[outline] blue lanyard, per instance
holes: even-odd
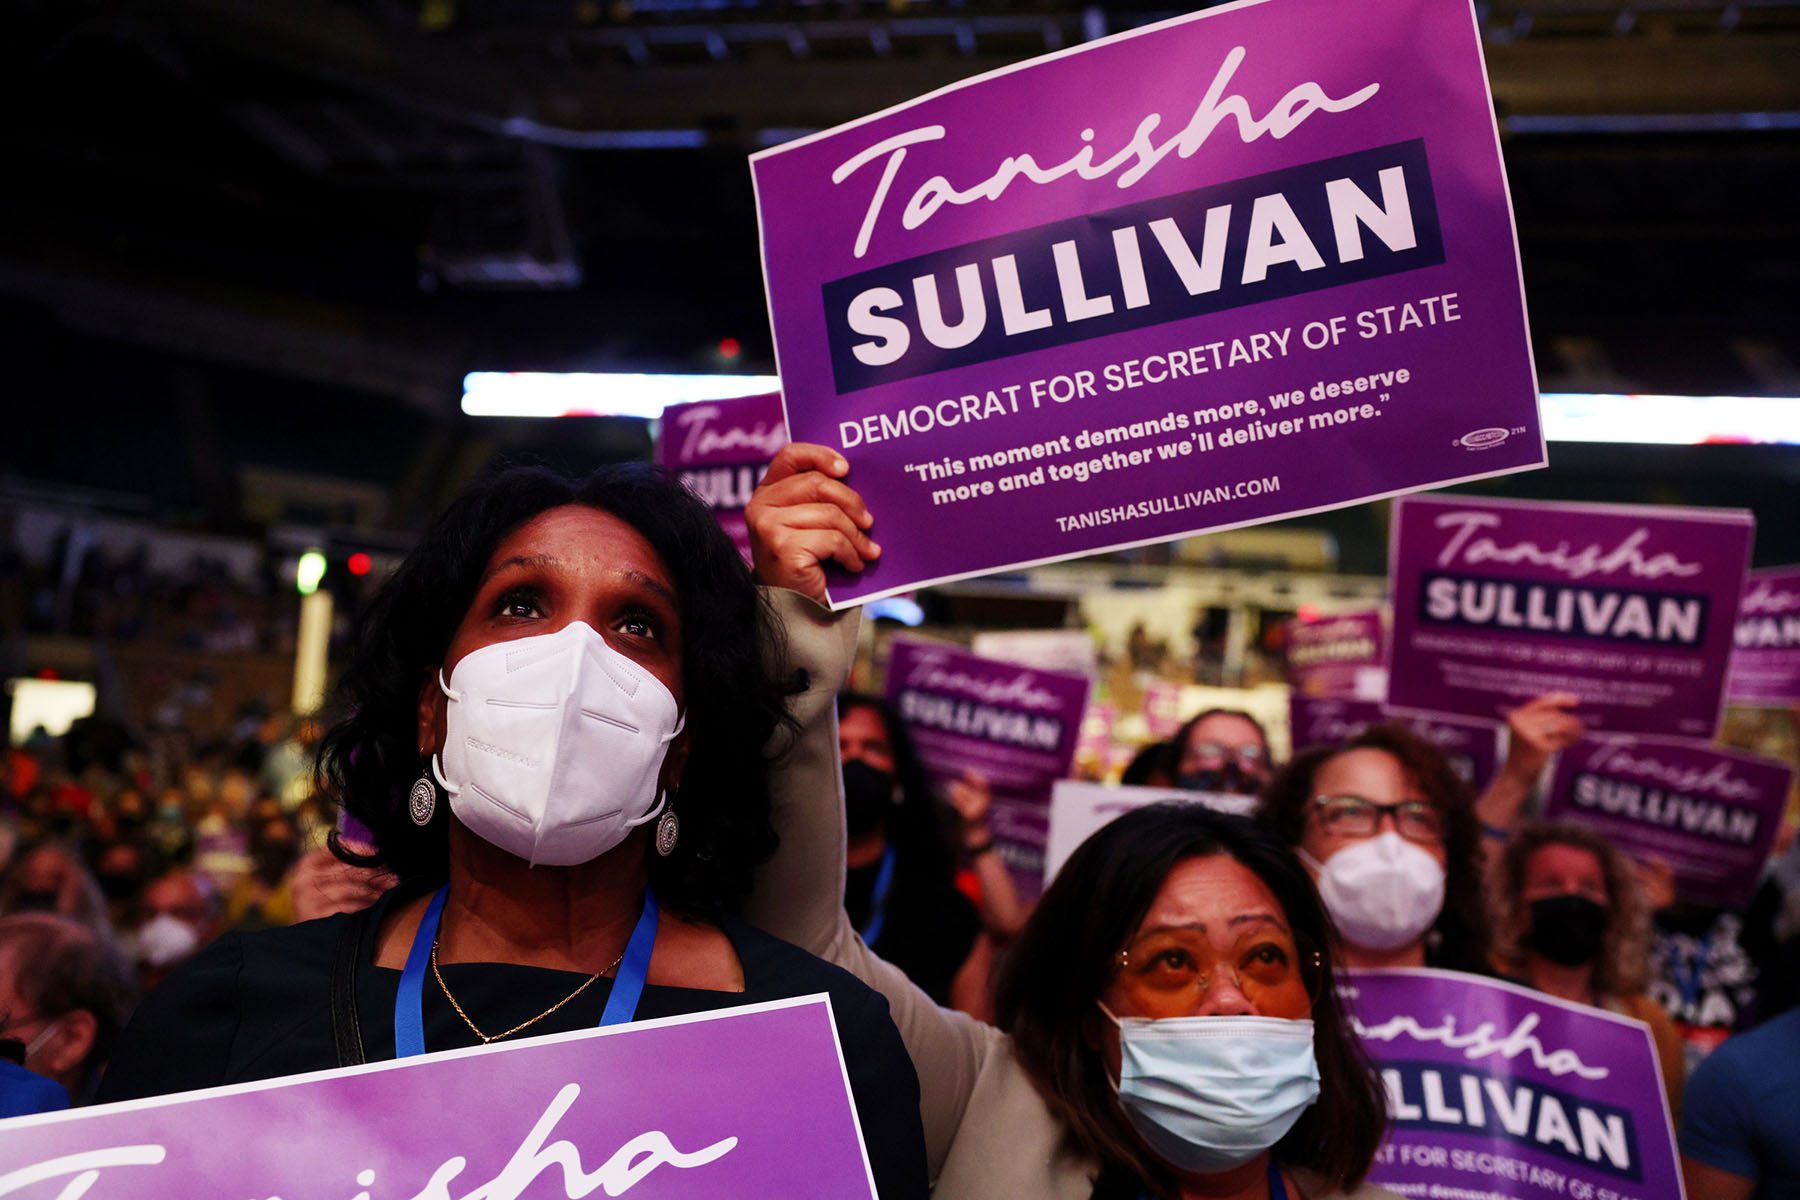
[[[896,855],[891,843],[885,850],[871,894],[870,914],[864,927],[859,931],[865,944],[872,947],[880,937],[884,928],[889,894],[892,886]]]
[[[416,932],[397,990],[394,1018],[394,1036],[397,1059],[425,1053],[423,1022],[423,982],[438,929],[447,892],[447,885],[435,892]],[[645,891],[643,911],[629,939],[599,1024],[603,1027],[632,1021],[644,988],[658,924],[658,907],[652,892]]]

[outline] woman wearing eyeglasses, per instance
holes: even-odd
[[[1247,713],[1233,709],[1216,708],[1203,711],[1185,723],[1169,743],[1168,771],[1176,786],[1190,791],[1247,795],[1256,795],[1270,778],[1271,766],[1267,735],[1261,724]]]
[[[851,531],[868,528],[868,514],[842,479],[849,467],[830,449],[796,444],[778,454],[748,512],[759,579],[776,587],[792,664],[803,668],[807,689],[789,701],[802,733],[779,764],[773,816],[782,844],[756,880],[749,907],[763,927],[847,968],[884,994],[917,1069],[934,1200],[1320,1200],[1390,1196],[1364,1182],[1385,1126],[1382,1092],[1329,985],[1333,964],[1326,917],[1299,861],[1254,822],[1191,805],[1154,806],[1120,817],[1078,848],[1046,890],[1007,959],[997,994],[998,1028],[940,1007],[862,942],[843,910],[845,818],[836,783],[839,756],[832,704],[855,647],[856,619],[822,610],[824,559],[861,569]]]
[[[1374,726],[1347,742],[1307,750],[1276,775],[1265,792],[1261,817],[1266,826],[1300,853],[1341,936],[1342,965],[1352,968],[1430,966],[1489,974],[1489,926],[1484,899],[1479,825],[1471,792],[1437,748],[1400,726]]]

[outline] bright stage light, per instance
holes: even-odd
[[[1548,441],[1667,445],[1732,444],[1800,445],[1800,397],[1699,396],[1546,392],[1541,397],[1545,435]],[[779,377],[762,375],[496,372],[476,372],[465,376],[461,410],[471,416],[530,417],[593,416],[658,417],[668,405],[770,393],[779,390]]]
[[[1693,396],[1634,394],[1543,393],[1542,410],[1546,438],[1550,441],[1676,445],[1735,444],[1800,445],[1800,397]]]
[[[664,374],[495,372],[474,372],[465,376],[461,408],[466,415],[509,417],[612,416],[658,418],[667,406],[686,402],[720,400],[778,391],[779,381],[775,376],[715,374],[692,375]]]

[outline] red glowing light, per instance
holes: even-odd
[[[1311,622],[1317,620],[1320,614],[1318,608],[1311,604],[1302,604],[1296,612],[1302,622]]]
[[[722,358],[734,360],[742,354],[742,346],[739,340],[733,337],[727,337],[720,340],[717,349]]]
[[[366,552],[354,552],[348,558],[346,564],[349,573],[354,576],[363,576],[368,574],[372,568],[372,559]]]

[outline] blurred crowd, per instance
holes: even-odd
[[[0,755],[0,998],[1,1042],[14,1060],[63,1085],[77,1103],[90,1096],[111,1044],[141,994],[223,932],[285,925],[340,910],[346,883],[357,904],[370,899],[371,874],[343,867],[323,845],[335,814],[309,788],[318,723],[249,707],[226,735],[203,743],[167,729],[140,740],[106,717],[82,718],[60,739],[42,733]]]
[[[0,757],[0,961],[0,1009],[14,1053],[82,1099],[138,995],[223,932],[288,924],[367,904],[392,880],[342,863],[324,846],[336,813],[309,785],[319,723],[247,706],[226,735],[203,743],[168,729],[139,740],[105,716],[78,719],[61,739],[39,734]],[[1677,1101],[1680,1081],[1721,1041],[1795,1007],[1800,998],[1800,857],[1784,834],[1751,907],[1741,912],[1678,901],[1665,866],[1633,861],[1582,828],[1529,822],[1529,785],[1500,830],[1486,826],[1479,856],[1453,852],[1445,866],[1452,909],[1459,890],[1480,892],[1486,952],[1459,956],[1457,946],[1434,943],[1434,961],[1540,983],[1561,971],[1597,972],[1604,986],[1587,990],[1653,1025]],[[973,775],[939,795],[931,788],[903,726],[880,699],[848,695],[842,700],[842,749],[850,824],[848,905],[864,937],[941,1002],[990,1018],[993,965],[1028,914],[992,848],[986,785]],[[1241,713],[1214,711],[1195,717],[1171,740],[1145,748],[1125,781],[1204,792],[1268,793],[1274,769],[1261,725]],[[66,971],[39,978],[18,965],[66,961]],[[1515,735],[1527,774],[1545,761]],[[1476,809],[1492,818],[1493,788]],[[1430,764],[1410,764],[1413,774],[1431,778]]]

